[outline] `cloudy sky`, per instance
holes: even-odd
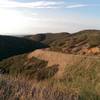
[[[100,29],[100,0],[0,0],[0,34],[15,35],[27,34],[31,34],[45,32],[67,32],[74,32],[85,29]]]

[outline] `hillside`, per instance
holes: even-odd
[[[59,33],[53,33],[41,34],[33,35],[22,37],[6,36],[0,36],[0,60],[4,59],[2,58],[7,58],[12,56],[25,53],[30,52],[36,49],[44,48],[48,48],[48,50],[55,51],[57,51],[69,54],[78,54],[95,55],[99,55],[100,53],[100,31],[98,30],[83,30],[85,31],[81,31],[74,34],[66,33],[67,32]]]
[[[52,33],[40,34],[35,35],[25,36],[25,38],[28,38],[32,40],[38,41],[47,45],[50,47],[50,50],[64,52],[64,53],[79,54],[90,54],[88,55],[95,54],[100,54],[100,31],[98,30],[83,30],[85,31],[81,31],[73,34],[67,33],[54,33],[56,34]],[[93,47],[93,51],[92,49]]]
[[[100,98],[100,66],[100,57],[92,56],[73,55],[69,54],[60,53],[48,51],[38,50],[37,50],[30,53],[11,57],[0,62],[0,69],[5,72],[0,77],[0,87],[4,94],[1,94],[0,99],[5,100],[16,100],[17,97],[18,99],[19,100],[66,100],[99,100]],[[3,98],[5,98],[5,99],[1,99]]]
[[[5,36],[0,36],[0,100],[100,100],[100,31],[98,30],[83,30],[85,31],[81,31],[74,34],[66,33],[55,33],[40,34],[28,36],[21,37]]]
[[[45,61],[48,61],[48,66],[58,65],[59,70],[57,74],[57,77],[60,78],[64,72],[66,66],[72,66],[76,64],[81,64],[79,63],[84,62],[83,66],[86,67],[86,66],[91,67],[93,63],[92,62],[92,61],[96,61],[96,60],[100,59],[100,57],[94,56],[89,56],[79,55],[67,54],[56,52],[45,50],[36,50],[33,52],[28,54],[28,59],[31,59],[33,57],[37,57],[35,58],[41,59]]]

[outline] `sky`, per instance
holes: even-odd
[[[100,0],[0,0],[0,35],[24,35],[40,33],[53,32],[68,32],[73,33],[81,30],[88,29],[99,29],[100,31]]]

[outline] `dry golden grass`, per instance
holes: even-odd
[[[48,51],[38,50],[36,50],[28,55],[28,59],[32,58],[34,56],[44,60],[47,60],[48,62],[48,66],[53,66],[51,65],[59,64],[59,70],[55,76],[56,77],[51,77],[44,80],[36,81],[38,80],[30,79],[20,76],[14,77],[2,75],[0,78],[0,100],[100,100],[100,89],[99,91],[100,85],[100,57],[92,56],[73,55],[66,54]],[[46,76],[47,74],[45,73],[44,75]],[[41,77],[40,73],[39,76],[40,77]],[[44,73],[43,71],[40,72]]]
[[[55,75],[56,79],[58,77],[59,78],[63,75],[65,67],[68,66],[70,66],[81,63],[84,59],[85,60],[84,65],[85,67],[89,67],[93,64],[93,60],[96,59],[96,58],[97,57],[87,56],[79,55],[67,54],[56,52],[45,50],[40,49],[40,50],[33,51],[33,52],[28,55],[28,59],[33,58],[31,57],[36,57],[43,60],[48,61],[48,66],[51,66],[57,64],[59,65],[59,70],[57,74]],[[98,59],[98,56],[97,58]]]
[[[9,76],[3,76],[1,77],[0,75],[0,100],[78,100],[78,93],[77,89],[73,89],[69,88],[71,89],[65,88],[67,87],[63,85],[62,87],[59,81],[57,84],[50,84],[52,83],[48,81],[38,82],[39,83],[32,81],[34,80],[25,80],[25,78],[16,77],[16,78]]]

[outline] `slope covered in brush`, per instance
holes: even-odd
[[[56,34],[52,33],[40,34],[35,35],[27,36],[24,38],[28,38],[32,40],[38,41],[47,45],[50,46],[50,50],[58,51],[68,53],[80,54],[79,53],[83,54],[87,52],[88,52],[89,49],[92,48],[96,47],[100,48],[100,31],[98,30],[83,30],[85,31],[81,31],[73,34],[65,33],[54,33]],[[87,49],[87,51],[83,51],[85,50],[83,49]],[[99,50],[98,52],[100,52]]]
[[[14,100],[18,99],[27,100],[100,100],[100,57],[90,56],[85,56],[79,55],[81,56],[75,55],[70,55],[61,53],[57,53],[49,51],[41,51],[37,50],[37,51],[31,53],[13,57],[4,60],[0,62],[0,69],[5,69],[6,73],[2,75],[0,75],[0,99],[5,100]],[[38,58],[33,58],[36,57]]]

